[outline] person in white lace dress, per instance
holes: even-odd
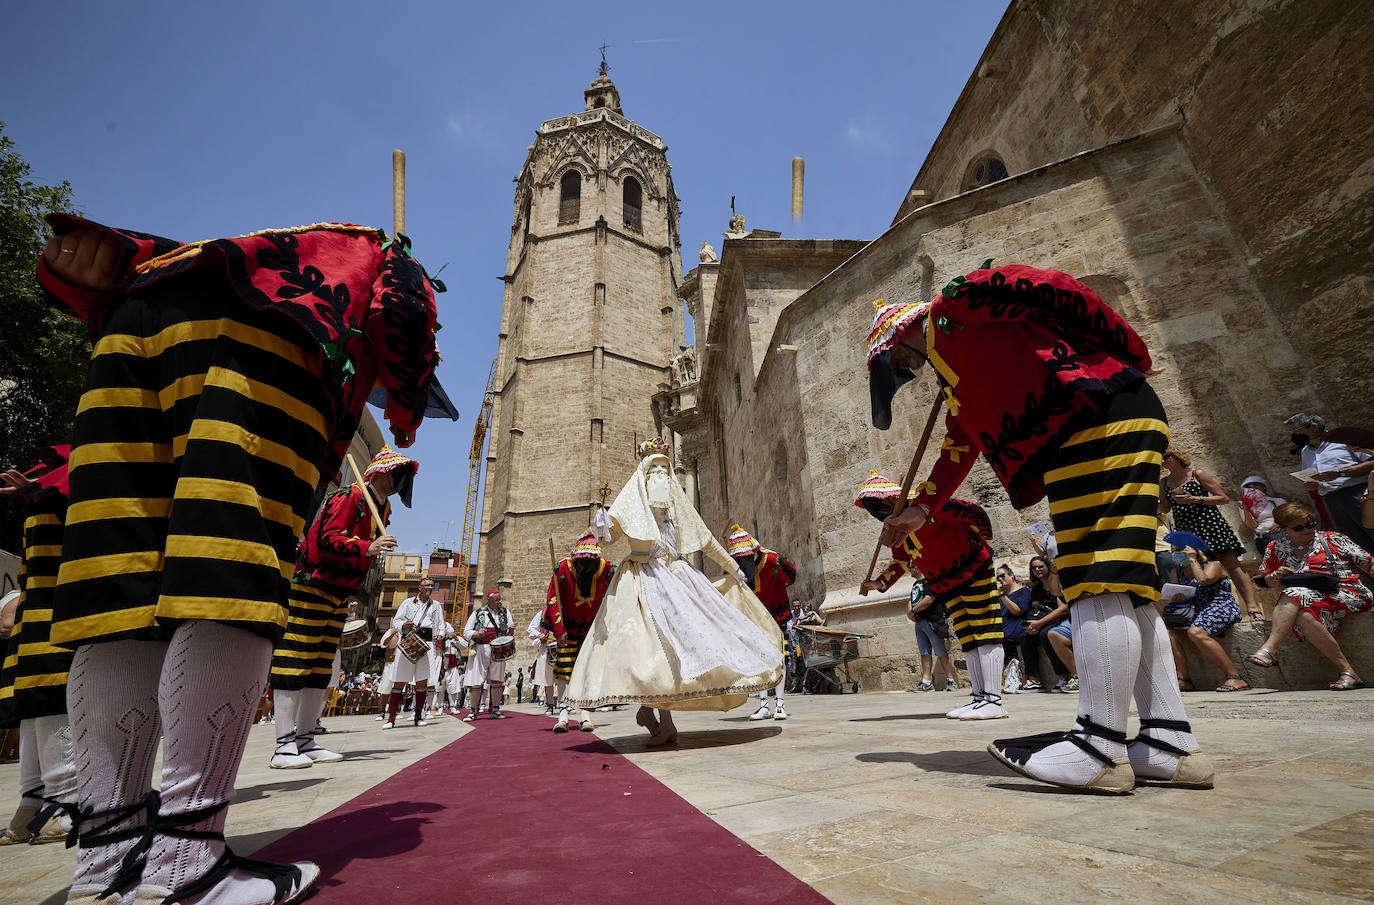
[[[598,512],[596,529],[603,543],[612,544],[624,538],[630,547],[583,644],[567,689],[566,706],[587,708],[620,703],[640,703],[637,721],[651,732],[650,744],[666,744],[677,737],[671,710],[728,710],[746,703],[749,693],[777,686],[783,671],[781,634],[774,619],[748,587],[746,579],[719,541],[711,534],[670,473],[666,446],[657,439],[641,444],[641,462],[608,511]],[[728,574],[713,584],[684,557],[700,550]]]

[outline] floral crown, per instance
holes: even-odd
[[[638,451],[641,459],[656,455],[669,456],[670,450],[666,442],[660,438],[654,437],[639,444]]]

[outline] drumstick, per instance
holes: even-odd
[[[549,545],[553,574],[553,581],[557,600],[559,605],[560,617],[564,607],[561,582],[558,579],[558,564],[554,547],[553,537],[549,537]]]
[[[386,534],[386,527],[383,523],[374,502],[361,473],[352,458],[350,453],[345,453],[345,459],[351,470],[357,483],[362,487],[365,502],[371,515],[379,536]]]
[[[909,491],[919,467],[943,402],[942,394],[937,386],[935,399],[917,449],[907,472],[898,498],[894,503],[892,517],[899,515],[905,509]],[[865,582],[871,580],[878,557],[884,545],[881,532],[866,575]]]

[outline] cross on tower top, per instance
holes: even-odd
[[[608,73],[608,66],[606,58],[606,51],[608,46],[603,40],[603,44],[600,47],[601,55],[601,59],[599,71],[599,75],[606,76]]]

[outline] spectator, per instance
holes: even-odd
[[[1261,475],[1252,475],[1245,478],[1242,485],[1243,495],[1241,503],[1242,516],[1246,526],[1255,532],[1254,543],[1259,556],[1263,559],[1268,544],[1280,538],[1284,534],[1273,519],[1273,511],[1276,507],[1285,503],[1285,499],[1271,496],[1267,482]]]
[[[1167,519],[1160,515],[1156,528],[1155,556],[1156,566],[1161,582],[1169,582],[1174,580],[1173,576],[1177,568],[1181,567],[1183,563],[1182,553],[1176,553],[1171,546],[1165,539],[1173,530]]]
[[[1213,476],[1199,468],[1193,468],[1191,457],[1171,445],[1164,454],[1160,501],[1161,513],[1172,511],[1176,528],[1202,538],[1230,577],[1241,596],[1251,618],[1257,620],[1263,616],[1255,601],[1253,589],[1237,558],[1245,550],[1218,508],[1231,500]]]
[[[1057,572],[1046,557],[1037,555],[1030,559],[1031,605],[1027,615],[1025,634],[1021,647],[1026,677],[1023,691],[1061,691],[1071,676],[1053,648],[1044,642],[1045,632],[1068,616],[1069,609],[1064,597]],[[1058,683],[1052,688],[1045,688],[1040,678],[1040,653],[1043,648],[1058,678]]]
[[[1374,532],[1364,527],[1361,515],[1361,505],[1365,482],[1362,478],[1374,472],[1374,460],[1366,453],[1356,452],[1345,444],[1328,440],[1325,422],[1319,416],[1300,412],[1283,422],[1291,427],[1290,439],[1300,450],[1303,469],[1312,469],[1317,472],[1313,480],[1306,483],[1307,490],[1319,494],[1330,520],[1332,528],[1361,547],[1368,553],[1374,553]]]
[[[1017,658],[1017,651],[1026,634],[1026,617],[1031,605],[1032,590],[1019,581],[1009,563],[1004,563],[996,569],[996,577],[999,588],[1004,640],[1003,645],[1007,665],[1003,678],[1003,689],[1005,694],[1019,694],[1025,670],[1023,665]]]
[[[1231,582],[1220,564],[1197,536],[1182,531],[1169,534],[1170,544],[1185,555],[1186,561],[1179,583],[1196,589],[1191,601],[1180,593],[1165,603],[1164,619],[1169,635],[1181,691],[1195,691],[1183,645],[1184,638],[1191,641],[1201,654],[1220,669],[1224,678],[1216,692],[1232,692],[1250,689],[1250,685],[1238,674],[1233,662],[1218,641],[1232,625],[1239,623],[1242,617],[1234,596]]]
[[[1360,581],[1358,571],[1374,578],[1374,557],[1341,533],[1317,530],[1316,510],[1302,503],[1286,503],[1275,510],[1275,521],[1284,529],[1285,537],[1270,545],[1255,581],[1265,587],[1283,587],[1283,593],[1275,607],[1272,630],[1266,642],[1247,660],[1263,669],[1276,665],[1276,650],[1289,630],[1301,641],[1310,641],[1317,652],[1333,662],[1341,671],[1329,687],[1340,692],[1364,686],[1333,636],[1346,615],[1370,610],[1374,603],[1374,594]]]
[[[933,674],[934,661],[938,660],[946,676],[945,691],[958,690],[952,655],[948,651],[945,643],[949,633],[946,607],[937,601],[935,595],[928,590],[928,584],[925,579],[917,579],[911,588],[908,617],[914,624],[921,666],[921,682],[911,691],[922,692],[934,691]]]

